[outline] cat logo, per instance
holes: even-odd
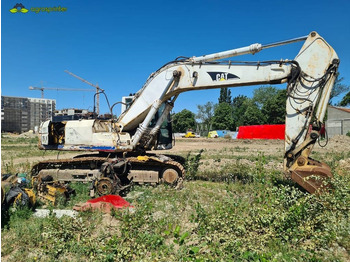
[[[20,4],[17,3],[13,8],[9,10],[11,13],[15,13],[19,12],[23,13],[27,13],[29,10],[25,8],[23,4],[20,3]]]
[[[239,79],[239,77],[231,73],[223,72],[206,72],[209,74],[213,81],[224,81],[234,79]]]

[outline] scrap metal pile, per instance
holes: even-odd
[[[75,194],[75,191],[69,187],[69,185],[57,181],[53,181],[52,177],[46,177],[42,179],[37,179],[33,178],[32,180],[27,179],[27,175],[23,173],[13,175],[9,174],[2,175],[1,188],[2,210],[7,210],[11,206],[23,206],[34,207],[38,199],[42,200],[45,203],[50,203],[55,206],[59,200],[66,201],[70,199],[70,196]]]
[[[2,211],[6,211],[11,207],[17,208],[18,207],[25,207],[34,208],[38,205],[37,200],[41,200],[46,205],[48,204],[54,206],[61,202],[66,203],[71,197],[76,195],[75,190],[68,185],[70,184],[55,180],[49,175],[43,177],[39,176],[33,177],[31,180],[27,179],[27,175],[23,173],[13,175],[9,174],[2,175],[1,197],[2,201]],[[97,210],[106,213],[110,213],[114,210],[122,208],[132,208],[131,204],[118,195],[105,195],[94,199],[91,199],[84,203],[76,204],[73,208],[73,210],[78,211]]]

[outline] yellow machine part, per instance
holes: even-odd
[[[19,193],[14,200],[13,204],[14,206],[18,204],[16,203],[19,203],[22,197],[22,193]]]
[[[24,188],[23,191],[28,195],[29,199],[29,203],[31,206],[35,206],[34,205],[36,201],[36,197],[34,191],[32,189]],[[18,203],[20,203],[23,196],[22,192],[21,194],[20,192],[16,197],[13,203],[15,207]]]
[[[137,160],[142,161],[148,161],[149,159],[149,157],[147,156],[137,156]]]
[[[33,207],[36,201],[36,196],[33,190],[32,189],[24,188],[24,192],[28,195],[30,202],[30,203]]]
[[[38,196],[44,200],[46,200],[50,201],[54,205],[56,204],[57,198],[60,195],[64,195],[65,197],[66,188],[59,186],[49,185],[45,185],[47,191],[43,190],[39,190],[38,195]]]

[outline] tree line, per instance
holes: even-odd
[[[232,98],[230,88],[221,88],[218,103],[208,102],[203,105],[197,105],[197,114],[186,109],[172,115],[173,132],[185,132],[190,129],[194,130],[199,129],[205,133],[211,130],[228,130],[235,131],[239,126],[248,125],[277,124],[283,124],[285,121],[285,117],[287,94],[285,89],[280,89],[270,86],[264,86],[254,90],[252,99],[242,95]],[[332,104],[332,99],[342,93],[348,92],[336,106],[350,106],[350,87],[341,83],[344,78],[340,78],[338,73],[331,95],[330,104]]]

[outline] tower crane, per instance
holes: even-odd
[[[29,90],[40,90],[41,92],[41,98],[44,98],[44,90],[48,90],[65,91],[96,91],[93,89],[79,89],[65,88],[49,87],[37,87],[29,86]]]
[[[99,87],[97,83],[96,84],[96,85],[91,83],[88,81],[72,73],[67,70],[65,70],[65,72],[80,80],[85,83],[90,85],[96,88],[96,114],[99,115],[99,94],[103,91],[105,91]]]

